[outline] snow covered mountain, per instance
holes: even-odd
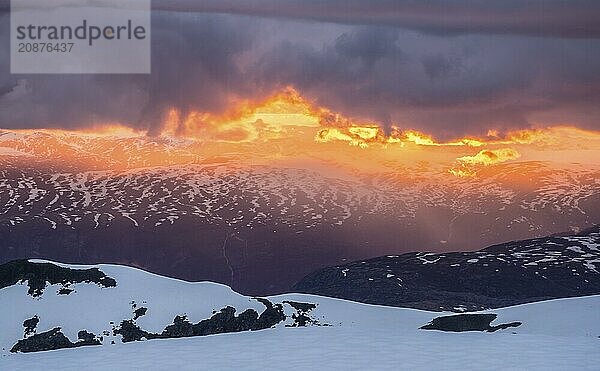
[[[512,242],[490,247],[477,252],[431,253],[410,253],[398,256],[386,256],[322,269],[307,276],[294,287],[294,291],[341,298],[368,303],[434,310],[461,312],[500,307],[547,299],[587,295],[600,294],[600,227],[596,227],[578,234],[557,236]]]
[[[546,236],[560,231],[585,229],[600,221],[600,169],[585,165],[555,165],[542,162],[514,162],[482,169],[474,179],[451,176],[447,168],[434,162],[402,163],[384,158],[382,168],[372,172],[331,161],[329,154],[321,159],[290,144],[269,144],[275,148],[247,145],[238,153],[225,146],[163,137],[107,137],[57,132],[22,132],[0,131],[0,263],[22,258],[41,258],[78,263],[110,262],[140,267],[154,272],[189,280],[211,280],[227,284],[240,292],[263,295],[284,292],[308,273],[323,267],[376,256],[417,251],[468,251],[505,241]]]
[[[32,260],[15,262],[0,267],[0,305],[6,309],[0,319],[2,356],[0,360],[0,368],[15,370],[91,369],[96,370],[133,368],[156,369],[174,368],[191,370],[199,367],[213,369],[303,369],[318,364],[323,368],[422,369],[508,368],[578,370],[596,369],[599,359],[597,349],[600,332],[600,295],[542,302],[465,315],[440,317],[440,313],[362,304],[310,295],[290,294],[261,298],[245,297],[222,285],[208,282],[191,283],[159,276],[129,267],[109,265],[77,266]],[[49,353],[37,350],[63,348]]]

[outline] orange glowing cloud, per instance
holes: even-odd
[[[338,127],[322,129],[317,133],[315,140],[321,142],[344,141],[349,143],[350,145],[365,148],[372,144],[394,144],[398,143],[402,146],[406,143],[410,143],[420,146],[433,146],[437,147],[448,146],[459,146],[478,147],[486,145],[483,141],[471,138],[463,138],[451,141],[443,142],[436,141],[432,136],[413,130],[402,131],[397,127],[393,127],[390,135],[385,135],[384,131],[378,126],[374,125],[368,126],[358,126],[354,125],[347,127]]]
[[[473,156],[466,156],[458,158],[457,161],[463,164],[472,165],[482,165],[486,166],[504,162],[517,159],[521,156],[516,150],[509,148],[503,148],[505,149],[491,150],[483,150]]]
[[[93,138],[94,137],[134,137],[146,135],[146,131],[137,130],[128,126],[117,124],[101,124],[90,127],[88,127],[75,130],[53,129],[26,129],[14,130],[14,132],[23,134],[46,133],[54,135],[60,135],[67,136],[76,134],[80,136]]]
[[[457,158],[456,160],[458,164],[448,171],[452,174],[459,177],[463,177],[474,176],[478,167],[483,166],[489,166],[517,159],[521,157],[521,154],[517,151],[511,148],[502,148],[504,149],[488,150],[483,150],[472,156],[465,156]]]
[[[371,144],[377,143],[382,144],[386,144],[394,142],[394,139],[390,137],[386,137],[381,129],[376,126],[353,126],[346,128],[334,128],[336,127],[322,129],[318,131],[315,137],[315,141],[323,143],[339,141],[337,142],[347,142],[349,145],[363,148],[367,148]]]
[[[408,131],[400,132],[399,136],[401,141],[407,142],[411,142],[418,145],[427,146],[462,146],[479,147],[485,145],[483,141],[471,138],[463,138],[451,141],[444,142],[440,142],[436,141],[431,136],[417,131],[409,130]]]
[[[166,136],[182,137],[206,141],[241,142],[246,142],[255,140],[258,136],[257,129],[250,123],[221,121],[210,115],[197,112],[192,112],[185,116],[173,108],[168,114],[163,125],[161,135]]]
[[[442,171],[460,177],[474,176],[483,168],[513,160],[579,162],[589,163],[600,154],[600,132],[588,131],[569,126],[563,126],[520,130],[504,133],[492,129],[483,137],[461,137],[444,141],[424,132],[393,125],[386,130],[376,123],[356,120],[322,107],[303,97],[294,88],[286,88],[281,92],[263,100],[232,100],[232,108],[220,114],[196,111],[184,112],[172,109],[165,115],[161,131],[149,133],[166,139],[179,138],[187,145],[185,155],[157,153],[149,162],[147,154],[139,154],[139,163],[154,163],[158,164],[185,163],[193,159],[219,155],[225,149],[237,153],[255,153],[254,157],[267,160],[304,156],[311,159],[318,157],[351,167],[364,166],[372,168],[374,163],[387,164],[400,161],[409,164],[421,161],[436,163]],[[149,134],[123,125],[108,123],[75,132],[52,130],[56,134],[74,134],[90,137],[131,137],[144,136]],[[6,138],[3,146],[13,146],[18,151],[20,144],[10,144]],[[88,146],[87,141],[79,141],[77,145]]]
[[[584,130],[569,126],[519,130],[503,133],[490,129],[485,137],[463,137],[445,141],[441,141],[426,133],[393,125],[386,131],[376,123],[359,121],[319,106],[304,97],[292,87],[287,87],[280,92],[262,100],[240,99],[232,99],[231,108],[220,114],[194,111],[185,114],[172,108],[165,117],[160,135],[180,137],[207,142],[245,143],[283,138],[293,138],[297,133],[291,128],[301,128],[305,133],[314,130],[314,142],[319,143],[341,142],[354,147],[365,148],[372,146],[381,146],[386,148],[390,145],[401,147],[407,146],[428,147],[487,147],[494,151],[500,146],[534,146],[540,148],[581,148],[585,142],[595,141],[590,146],[600,149],[600,133]],[[131,136],[141,134],[127,127],[112,124],[85,130],[89,135],[104,135]]]
[[[600,149],[600,132],[585,130],[570,126],[561,126],[532,129],[527,129],[512,131],[500,136],[497,131],[489,131],[487,137],[467,137],[444,141],[437,140],[431,135],[415,130],[403,130],[396,126],[392,126],[390,134],[386,135],[381,127],[374,124],[363,124],[353,123],[349,120],[337,120],[336,123],[342,123],[347,126],[324,127],[320,129],[315,138],[316,142],[346,142],[352,146],[366,148],[374,144],[380,144],[385,145],[398,143],[402,145],[409,144],[427,147],[460,147],[521,146],[529,146],[538,148],[561,149],[585,148],[592,149]]]
[[[176,109],[170,110],[165,119],[161,134],[179,136],[207,141],[242,142],[248,142],[260,139],[270,139],[278,137],[280,132],[284,131],[286,127],[298,126],[305,127],[318,127],[320,111],[302,97],[293,88],[289,87],[281,92],[262,101],[240,100],[234,101],[230,110],[219,115],[194,111],[184,115]]]

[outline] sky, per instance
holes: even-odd
[[[0,127],[7,129],[51,128],[85,129],[109,122],[146,131],[150,134],[161,132],[175,110],[181,118],[195,112],[201,128],[203,117],[222,117],[236,115],[242,106],[267,99],[291,88],[314,107],[321,107],[346,119],[378,125],[389,135],[394,128],[420,131],[440,140],[509,132],[524,129],[566,126],[599,131],[600,94],[600,2],[591,0],[507,0],[503,1],[467,0],[452,1],[432,0],[413,1],[299,0],[154,0],[152,19],[152,75],[10,75],[9,18],[6,0],[0,0]]]

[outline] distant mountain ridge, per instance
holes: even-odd
[[[510,242],[492,246],[477,252],[433,253],[410,253],[397,256],[387,256],[321,269],[307,276],[294,286],[294,291],[346,299],[365,303],[416,308],[437,311],[452,311],[459,312],[501,307],[541,300],[598,294],[600,293],[600,226],[582,232],[570,235],[558,235],[542,238]]]
[[[469,251],[504,241],[546,236],[559,231],[587,228],[600,219],[600,168],[590,165],[513,162],[482,168],[474,178],[454,177],[443,163],[387,161],[375,170],[352,167],[352,157],[340,163],[330,160],[327,153],[316,160],[310,150],[282,145],[292,158],[310,159],[310,162],[272,160],[274,148],[247,144],[240,151],[224,150],[220,144],[208,151],[202,142],[165,137],[99,137],[77,133],[0,131],[0,263],[21,259],[37,258],[74,263],[93,264],[98,262],[131,265],[160,274],[193,281],[208,280],[224,283],[247,295],[268,295],[290,291],[292,285],[314,270],[355,260],[414,251]]]

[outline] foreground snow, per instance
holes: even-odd
[[[287,328],[283,326],[267,330],[189,338],[157,340],[123,344],[118,337],[109,337],[99,346],[26,354],[12,354],[7,352],[16,340],[23,337],[22,321],[37,314],[41,317],[37,333],[59,326],[70,339],[76,340],[78,330],[85,329],[99,334],[109,326],[109,322],[131,317],[131,301],[148,306],[148,313],[137,320],[140,327],[157,332],[172,322],[174,317],[186,313],[193,322],[210,317],[212,311],[231,304],[240,312],[248,308],[262,310],[261,304],[250,298],[237,294],[225,286],[211,283],[191,283],[165,278],[127,267],[100,265],[101,270],[117,280],[117,287],[108,289],[88,284],[76,284],[72,286],[76,291],[67,296],[55,294],[59,286],[48,286],[41,298],[35,299],[27,295],[27,286],[17,285],[0,290],[0,340],[3,348],[0,369],[13,370],[93,369],[97,370],[144,369],[316,369],[516,369],[597,370],[600,361],[600,296],[596,296],[548,301],[489,311],[498,314],[497,323],[521,321],[523,326],[493,333],[449,333],[417,329],[441,314],[416,310],[375,306],[309,295],[282,295],[269,298],[273,303],[288,300],[319,304],[311,315],[332,327]]]
[[[314,328],[266,330],[257,332],[209,336],[196,338],[161,340],[112,346],[92,347],[73,350],[57,351],[25,355],[12,355],[1,358],[0,368],[14,370],[79,370],[83,369],[100,370],[141,369],[157,370],[178,369],[185,370],[212,369],[277,369],[281,370],[340,369],[403,369],[446,370],[483,369],[597,370],[599,359],[599,339],[590,338],[577,338],[504,333],[500,334],[472,333],[453,334],[449,333],[406,331],[394,325],[384,328],[371,329],[365,332],[346,328]]]

